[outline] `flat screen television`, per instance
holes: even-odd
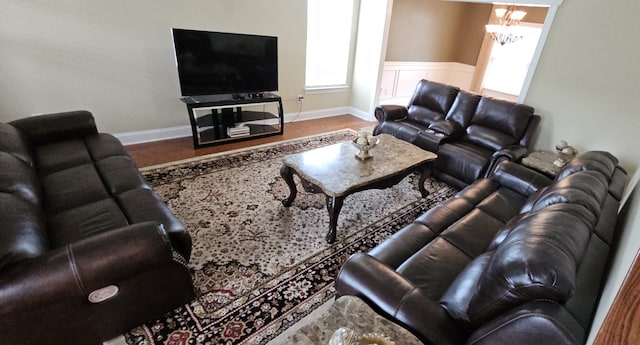
[[[223,94],[238,95],[246,93],[250,95],[273,91],[277,91],[278,87],[277,37],[242,34],[181,29],[173,28],[172,33],[180,86],[182,96],[215,95]]]

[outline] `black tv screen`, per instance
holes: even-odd
[[[224,94],[259,93],[278,90],[277,37],[193,30],[173,28],[173,40],[181,92],[182,96]]]

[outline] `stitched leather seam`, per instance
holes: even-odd
[[[67,245],[67,255],[69,262],[76,284],[83,295],[86,295],[86,291],[82,283],[77,267],[75,263],[75,259],[73,253],[71,245]]]
[[[404,302],[410,293],[417,289],[417,287],[414,287],[410,290],[406,292],[398,304],[394,311],[393,316],[396,317],[398,312],[402,306],[403,306]]]

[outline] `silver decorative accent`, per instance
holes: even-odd
[[[352,141],[353,145],[359,149],[359,152],[355,156],[360,160],[365,160],[373,157],[369,154],[369,150],[373,149],[380,141],[378,137],[372,136],[366,133],[361,131],[356,138]]]
[[[109,285],[102,288],[93,291],[89,294],[88,299],[91,303],[100,303],[112,298],[119,292],[119,287],[115,285]]]
[[[360,338],[356,332],[349,328],[345,327],[341,327],[334,332],[330,338],[329,345],[360,345]]]

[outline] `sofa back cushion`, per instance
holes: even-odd
[[[610,179],[613,175],[618,165],[618,159],[609,152],[601,151],[588,151],[580,155],[572,160],[562,168],[560,172],[556,175],[555,179],[560,180],[576,172],[589,170],[598,172]]]
[[[48,243],[45,218],[41,211],[42,193],[37,175],[33,167],[34,163],[30,147],[21,133],[12,126],[7,124],[0,124],[0,269],[27,258],[39,256],[48,249]]]
[[[469,124],[473,115],[475,112],[481,97],[480,95],[467,92],[461,90],[457,95],[452,106],[449,111],[446,115],[445,119],[450,121],[454,121],[461,126],[466,128]]]
[[[440,301],[454,319],[470,328],[474,328],[521,304],[534,300],[545,299],[563,303],[574,294],[576,286],[576,272],[589,242],[594,216],[580,205],[552,205],[540,211],[531,213],[512,223],[507,235],[493,252],[488,252],[477,258],[459,275]]]
[[[33,153],[30,145],[26,137],[13,126],[5,123],[0,123],[0,152],[5,152],[21,160],[30,166],[34,166]]]
[[[467,129],[467,135],[465,139],[479,146],[495,151],[503,148],[509,145],[517,144],[523,136],[531,118],[534,114],[534,109],[527,105],[486,97],[482,97],[470,122],[470,126]]]
[[[29,201],[17,195],[10,193],[0,192],[0,271],[4,268],[25,259],[36,257],[41,255],[49,249],[45,219],[40,208]]]
[[[443,120],[453,103],[459,90],[457,87],[425,80],[421,80],[418,84],[408,106],[408,112],[407,119],[411,121],[424,125],[428,125],[436,121]]]
[[[539,194],[531,207],[531,211],[539,210],[554,204],[576,204],[584,207],[595,216],[599,217],[603,205],[608,194],[608,184],[604,175],[594,171],[582,171],[555,182]]]

